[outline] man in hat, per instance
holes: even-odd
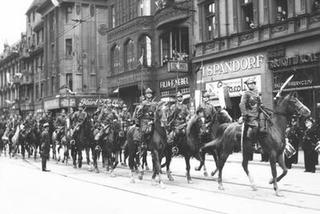
[[[171,131],[168,136],[168,143],[171,143],[175,141],[178,137],[183,135],[185,132],[185,128],[187,124],[187,122],[189,118],[189,110],[186,104],[183,104],[183,96],[181,92],[179,90],[176,95],[176,103],[174,104],[170,107],[170,111],[172,112],[169,120],[169,124]]]
[[[153,91],[149,88],[147,88],[145,92],[146,101],[150,103],[151,101],[152,103],[153,94],[152,96]]]
[[[265,120],[264,115],[261,111],[261,98],[256,87],[256,81],[254,77],[247,79],[248,80],[244,82],[247,86],[248,90],[244,92],[244,93],[241,98],[241,100],[239,106],[241,111],[242,117],[244,124],[243,137],[243,141],[248,140],[246,141],[250,141],[253,146],[256,143],[257,139],[257,134],[259,130],[259,126],[260,128],[260,133],[264,134],[265,132]]]
[[[207,141],[212,140],[214,136],[214,134],[212,130],[213,123],[215,122],[216,113],[216,109],[215,108],[209,101],[210,95],[208,92],[204,92],[203,94],[202,103],[197,109],[202,108],[204,112],[204,120],[205,126],[207,131],[206,132],[208,136],[206,137],[210,138],[204,141]]]
[[[56,119],[54,125],[56,129],[60,129],[66,127],[66,114],[64,109],[62,109],[60,114]]]
[[[87,116],[87,112],[86,112],[84,107],[85,107],[83,103],[81,103],[78,108],[78,110],[76,114],[77,114],[77,122],[78,126],[81,126],[87,118],[88,114]]]
[[[42,133],[41,134],[41,143],[40,152],[42,160],[42,171],[46,172],[49,171],[46,167],[46,163],[49,157],[50,147],[49,127],[49,123],[44,123],[43,125],[43,129],[44,129]]]

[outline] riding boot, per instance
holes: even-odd
[[[262,113],[260,113],[259,118],[259,131],[261,134],[265,134],[267,133],[266,124],[267,123],[266,116]]]

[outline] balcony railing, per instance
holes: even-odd
[[[244,32],[233,34],[227,36],[216,38],[212,40],[196,44],[196,56],[199,56],[211,53],[216,53],[225,50],[244,46],[272,39],[277,38],[285,37],[295,33],[320,28],[320,12],[310,14],[305,14],[298,16],[290,18],[284,21],[272,24],[264,25],[258,27]]]

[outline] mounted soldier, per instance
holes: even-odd
[[[216,113],[217,113],[215,107],[209,102],[210,94],[207,92],[206,91],[203,95],[203,103],[197,109],[202,108],[204,112],[204,121],[206,129],[206,133],[207,133],[209,139],[205,140],[207,141],[212,140],[213,136],[214,133],[212,131],[213,125],[215,121]]]
[[[189,119],[189,110],[186,104],[183,104],[183,96],[181,92],[178,92],[176,96],[176,103],[171,106],[170,109],[171,115],[169,118],[169,127],[171,131],[168,136],[168,143],[172,143],[173,142],[180,136],[185,134],[185,127],[187,126],[187,122]]]
[[[78,111],[75,112],[74,122],[75,126],[74,128],[75,130],[79,130],[80,126],[84,123],[88,116],[87,112],[85,111],[84,104],[81,103],[78,108]]]
[[[243,141],[248,140],[252,142],[250,143],[254,146],[257,142],[257,136],[258,132],[262,134],[266,133],[265,118],[264,114],[261,110],[262,104],[261,98],[258,91],[256,87],[256,79],[253,77],[248,79],[245,83],[247,86],[248,90],[244,92],[244,93],[241,98],[241,101],[239,105],[241,111],[242,117],[244,123],[243,134]]]

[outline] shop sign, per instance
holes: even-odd
[[[99,97],[88,97],[86,98],[80,98],[79,101],[78,105],[83,105],[89,107],[98,107],[96,106],[101,105],[105,103],[107,99],[108,98],[100,98],[99,100]]]
[[[278,59],[274,59],[269,62],[269,69],[271,70],[275,70],[290,67],[304,64],[308,64],[320,61],[320,52],[316,52],[318,53],[314,53],[299,55],[292,57],[283,57]]]
[[[230,97],[236,97],[241,96],[243,92],[247,90],[247,86],[246,86],[245,82],[247,79],[253,77],[251,76],[249,77],[240,78],[224,80],[211,82],[206,84],[206,89],[209,93],[211,96],[211,98],[218,99],[219,97],[219,91],[221,91],[221,86],[226,86]],[[258,92],[261,93],[261,76],[259,75],[255,75],[257,76],[254,76],[256,80],[256,84]]]
[[[59,99],[52,99],[54,100],[50,100],[44,101],[44,109],[47,110],[58,109],[60,107],[59,104]]]
[[[168,61],[167,64],[168,68],[168,72],[175,72],[188,73],[189,69],[188,71],[188,64],[187,62],[173,61]]]
[[[208,64],[203,66],[203,77],[211,77],[230,73],[254,71],[254,70],[262,68],[264,64],[265,60],[263,55],[253,55],[255,56],[250,56],[238,58],[227,61],[223,61],[218,63]]]
[[[175,89],[176,87],[181,88],[181,87],[185,87],[189,86],[189,78],[187,77],[183,77],[179,78],[171,79],[160,81],[159,85],[160,89],[160,91],[172,89]]]
[[[287,88],[293,88],[310,87],[315,86],[317,82],[317,76],[318,76],[316,71],[312,72],[297,72],[293,78],[288,84],[286,87]],[[277,73],[274,75],[273,82],[273,89],[275,90],[279,90],[286,80],[292,73],[289,71],[287,72],[283,72]]]
[[[70,99],[66,98],[64,98],[60,100],[60,103],[61,107],[75,107],[76,105],[76,99],[74,98],[68,98]]]

